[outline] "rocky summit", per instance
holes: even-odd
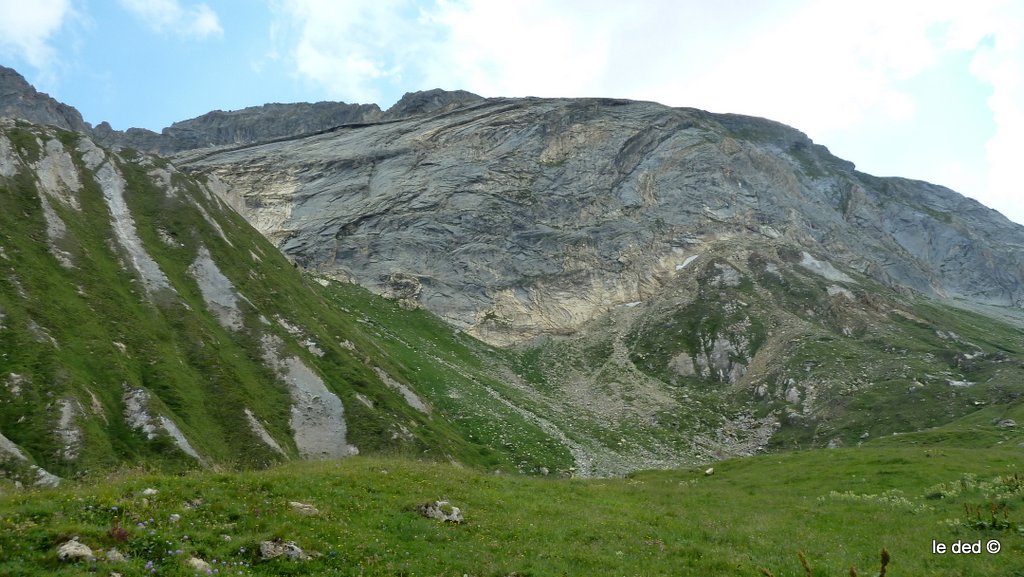
[[[922,182],[866,175],[793,128],[762,119],[615,99],[482,98],[465,91],[410,93],[389,109],[340,103],[272,104],[181,121],[159,133],[86,124],[76,110],[35,91],[15,72],[4,68],[1,75],[0,180],[0,469],[15,483],[45,485],[126,463],[181,469],[387,453],[539,474],[605,476],[792,448],[849,446],[897,436],[904,442],[986,446],[1022,442],[1015,426],[1024,390],[1024,227],[948,189]]]

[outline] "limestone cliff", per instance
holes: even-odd
[[[778,239],[847,270],[861,272],[890,286],[939,297],[1007,307],[1024,305],[1024,229],[976,202],[940,186],[897,178],[878,178],[859,172],[796,130],[768,120],[669,107],[652,103],[601,99],[498,99],[472,101],[458,108],[386,122],[347,127],[317,135],[230,150],[184,153],[178,162],[211,179],[223,196],[301,267],[355,281],[378,292],[417,302],[490,343],[509,344],[548,334],[568,334],[615,305],[641,301],[658,294],[686,260],[730,238]]]

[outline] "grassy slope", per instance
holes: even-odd
[[[496,475],[444,465],[360,457],[339,462],[295,463],[264,471],[232,474],[198,473],[182,477],[127,475],[81,489],[36,491],[0,497],[0,575],[37,574],[74,575],[84,568],[62,566],[55,558],[56,545],[74,535],[97,550],[116,546],[132,558],[122,566],[100,561],[98,569],[137,576],[151,560],[163,575],[189,575],[182,562],[191,554],[216,562],[223,575],[695,575],[714,576],[759,575],[762,566],[777,576],[804,575],[797,553],[803,552],[817,575],[848,575],[852,565],[863,575],[874,575],[883,546],[891,553],[890,574],[906,576],[987,575],[1021,576],[1024,565],[1024,489],[1019,452],[995,449],[866,448],[817,450],[718,462],[711,477],[698,470],[645,472],[617,480],[575,480]],[[258,542],[276,538],[291,540],[322,557],[306,562],[258,560]],[[940,556],[931,553],[932,539],[945,542],[999,539],[1002,549],[998,555]],[[418,503],[443,498],[462,508],[468,522],[455,526],[421,518],[412,510]],[[989,524],[988,504],[1007,505],[1007,528],[975,527],[975,508],[982,506],[981,525]],[[115,517],[128,529],[127,541],[117,543],[108,534]],[[315,505],[320,514],[306,517],[289,508],[289,500]],[[148,486],[160,490],[154,498],[140,495]],[[183,503],[199,498],[203,504],[189,509]]]
[[[124,386],[143,387],[152,393],[154,409],[173,418],[198,451],[214,462],[231,467],[265,466],[281,460],[250,431],[243,410],[249,407],[293,457],[288,391],[264,362],[260,337],[273,333],[285,343],[285,355],[298,357],[319,372],[345,405],[349,441],[364,452],[448,458],[486,468],[565,471],[572,464],[568,452],[535,426],[482,394],[467,375],[481,372],[468,348],[480,348],[424,312],[407,312],[354,286],[326,288],[300,272],[242,219],[186,177],[170,169],[176,193],[169,194],[151,172],[168,166],[160,159],[125,151],[115,160],[126,181],[125,197],[143,243],[176,290],[160,293],[152,303],[115,242],[103,195],[75,150],[78,135],[24,125],[7,132],[23,165],[17,176],[0,183],[0,429],[40,465],[61,476],[106,471],[125,462],[178,470],[196,465],[163,437],[150,442],[129,428],[122,418]],[[45,140],[60,138],[78,168],[84,187],[77,195],[82,210],[51,202],[68,229],[59,246],[70,254],[75,269],[62,268],[49,250],[37,181],[28,164],[38,161]],[[245,328],[236,332],[223,327],[209,310],[189,269],[202,245],[247,302],[241,305]],[[61,399],[71,399],[83,408],[76,419],[83,433],[82,454],[73,462],[60,457],[62,441],[55,433]],[[378,367],[433,401],[436,409],[428,416],[414,409],[373,371]],[[395,335],[373,319],[387,317],[403,335]],[[22,379],[19,393],[5,381],[12,373]],[[464,391],[462,401],[445,396],[448,390]],[[438,355],[420,354],[432,347],[444,352]],[[307,349],[312,342],[322,357]]]

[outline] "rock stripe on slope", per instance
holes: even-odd
[[[294,432],[295,442],[302,458],[314,459],[337,458],[357,454],[359,449],[347,443],[347,429],[341,400],[327,388],[322,379],[309,366],[296,356],[284,356],[279,352],[285,343],[275,335],[264,335],[262,339],[264,361],[277,370],[288,387],[293,403],[291,411],[290,424]]]
[[[11,459],[24,463],[28,463],[28,459],[15,443],[11,441],[4,435],[0,432],[0,462]],[[35,465],[30,465],[29,470],[33,472],[32,485],[39,487],[57,487],[62,479]]]
[[[182,451],[195,459],[204,466],[208,463],[193,447],[184,434],[172,420],[163,415],[154,418],[148,407],[150,396],[149,392],[140,388],[131,388],[127,387],[123,399],[125,407],[125,418],[129,425],[141,431],[151,440],[155,438],[161,429],[171,437],[177,447]]]
[[[263,442],[280,455],[286,456],[285,452],[282,448],[270,434],[249,408],[245,408],[244,412],[249,423],[251,429]]]
[[[294,432],[296,444],[303,458],[331,458],[348,456],[358,451],[346,443],[347,431],[341,400],[329,390],[318,375],[298,357],[282,357],[278,352],[284,343],[277,336],[265,335],[262,340],[264,361],[278,372],[288,386],[292,402],[290,423]],[[230,279],[222,273],[205,246],[200,246],[196,259],[188,270],[197,282],[207,307],[225,328],[236,331],[245,327],[238,300],[245,298],[239,294]],[[246,415],[254,432],[269,446],[280,454],[285,453],[260,424],[247,408]]]
[[[134,220],[126,203],[124,195],[126,183],[110,157],[86,138],[79,141],[79,149],[88,168],[94,171],[95,180],[100,187],[111,216],[113,229],[118,242],[128,253],[132,266],[141,277],[148,293],[152,293],[164,289],[174,290],[155,260],[148,253],[138,235]]]
[[[243,317],[238,303],[239,297],[230,280],[222,273],[213,260],[206,246],[201,245],[195,260],[188,270],[197,282],[207,307],[216,317],[222,326],[231,330],[240,330],[243,326]]]

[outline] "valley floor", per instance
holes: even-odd
[[[365,457],[333,461],[294,463],[259,472],[199,472],[177,477],[133,472],[58,489],[15,492],[0,496],[0,575],[146,575],[195,575],[186,561],[199,558],[220,575],[705,575],[806,575],[801,556],[817,575],[877,575],[883,548],[890,555],[888,574],[901,576],[1024,575],[1024,473],[1019,449],[862,448],[765,455],[716,463],[710,476],[704,468],[637,473],[622,479],[560,479],[497,474],[450,465]],[[417,505],[444,499],[462,510],[463,523],[442,522],[419,515]],[[76,536],[100,561],[60,562],[57,548]],[[263,543],[296,543],[310,559],[261,558]],[[948,549],[957,543],[981,544],[981,553],[953,554]],[[118,549],[128,560],[107,561],[110,549]],[[948,547],[945,554],[934,553],[940,543]]]

